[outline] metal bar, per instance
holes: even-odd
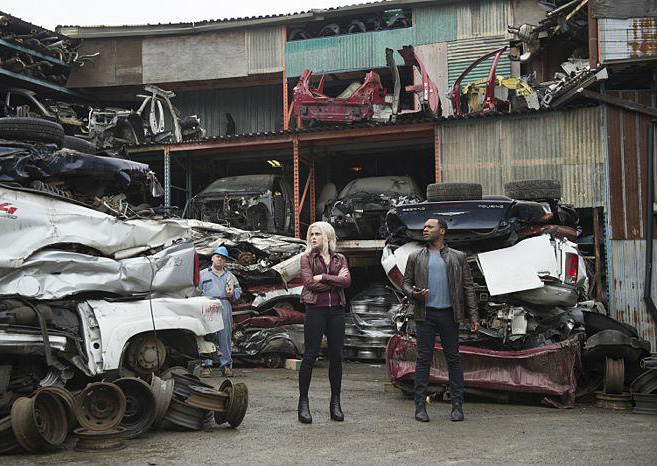
[[[263,138],[254,137],[234,138],[212,141],[189,143],[171,144],[166,146],[173,152],[201,150],[228,149],[248,147],[262,147],[267,146],[267,151],[273,145],[287,146],[292,140],[294,136],[287,134],[279,135],[263,135]]]
[[[434,127],[434,153],[435,175],[435,183],[442,183],[442,128],[436,124]]]
[[[20,81],[25,87],[27,82],[28,83],[34,86],[38,86],[41,88],[45,88],[52,91],[55,91],[68,96],[73,96],[84,99],[89,99],[84,95],[61,86],[56,85],[49,82],[27,76],[9,71],[3,68],[0,68],[0,75],[4,75]]]
[[[299,210],[300,212],[303,208],[303,207],[307,193],[309,189],[311,179],[310,172],[308,176],[304,185],[304,187],[303,194],[302,194],[299,206]]]
[[[434,123],[415,123],[417,124],[399,125],[393,125],[377,127],[356,128],[336,131],[316,131],[300,133],[298,136],[300,141],[318,141],[338,139],[343,139],[355,137],[363,137],[383,135],[390,135],[395,136],[422,133],[426,133],[429,135],[435,125]]]
[[[287,38],[287,28],[283,27],[285,28],[281,28],[282,32],[281,34],[282,38],[281,54],[282,70],[282,76],[283,112],[283,129],[288,131],[289,127],[288,104],[288,88],[286,72],[285,59],[285,46]]]
[[[293,140],[293,167],[294,173],[293,172],[294,189],[294,220],[295,238],[300,238],[300,220],[299,197],[300,180],[299,179],[299,142],[298,137],[295,133]]]
[[[59,60],[55,58],[41,53],[6,41],[0,38],[0,46],[5,48],[10,49],[31,55],[42,59],[58,66],[65,68],[67,71],[71,69],[71,65]]]
[[[646,225],[646,229],[645,233],[646,243],[645,273],[644,290],[643,298],[649,314],[652,318],[655,325],[657,328],[657,308],[651,294],[652,280],[653,271],[652,268],[653,257],[654,217],[654,159],[655,153],[654,148],[655,130],[657,123],[654,119],[649,126],[649,134],[647,160],[648,182],[645,209],[646,213],[645,217]]]
[[[169,146],[165,146],[163,151],[164,173],[164,199],[165,207],[170,207],[171,197],[171,163]]]
[[[614,106],[644,114],[657,119],[657,109],[623,99],[609,95],[604,95],[596,92],[583,89],[578,91],[582,96],[606,103]]]
[[[601,261],[600,244],[601,236],[599,208],[595,207],[593,210],[594,236],[595,269],[597,300],[601,302],[603,297],[602,288],[602,274]]]
[[[314,154],[311,149],[311,154],[310,179],[310,224],[314,223],[316,220],[316,184],[315,169]]]
[[[187,191],[186,196],[186,206],[191,200],[193,192],[192,187],[192,169],[191,156],[192,155],[188,154],[186,160],[187,164],[186,177],[186,187]]]

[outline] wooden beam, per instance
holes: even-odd
[[[657,108],[650,107],[627,100],[596,92],[583,89],[579,89],[578,93],[585,97],[589,98],[628,110],[640,113],[656,118],[657,116]]]

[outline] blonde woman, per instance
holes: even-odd
[[[301,300],[306,309],[304,325],[304,338],[305,350],[299,374],[299,391],[298,420],[303,423],[312,423],[312,418],[309,407],[308,393],[314,364],[319,353],[322,336],[326,334],[329,352],[329,377],[331,389],[330,416],[332,420],[343,422],[344,418],[340,404],[340,396],[342,373],[342,356],[345,327],[345,310],[346,302],[344,290],[351,284],[351,278],[346,258],[335,251],[336,247],[336,236],[333,228],[328,222],[315,222],[308,228],[306,252],[301,256],[301,273],[304,285],[301,296]]]

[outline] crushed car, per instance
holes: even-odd
[[[302,73],[294,90],[292,106],[292,113],[301,123],[308,122],[353,122],[366,120],[381,121],[396,121],[397,117],[402,115],[422,113],[430,117],[440,116],[442,112],[438,90],[412,46],[405,46],[398,51],[404,61],[404,65],[410,69],[416,69],[421,78],[421,83],[404,87],[407,92],[413,93],[419,104],[419,109],[400,109],[400,99],[401,85],[399,73],[392,49],[386,49],[386,62],[393,78],[393,90],[391,94],[383,85],[379,74],[373,71],[367,73],[363,82],[352,82],[338,97],[330,97],[323,94],[325,76],[321,77],[317,87],[311,88],[312,71],[307,69]]]
[[[337,236],[341,239],[366,239],[385,238],[387,234],[385,222],[387,212],[394,207],[406,204],[414,204],[423,200],[423,194],[416,182],[411,177],[389,176],[358,178],[348,183],[340,192],[335,199],[329,201],[325,204],[323,216],[324,221],[330,222],[335,228]]]
[[[246,175],[226,177],[215,180],[192,199],[186,208],[185,217],[202,221],[216,223],[245,230],[254,230],[271,233],[289,234],[293,232],[294,199],[292,185],[280,175]]]
[[[407,259],[412,252],[422,247],[417,235],[426,219],[439,216],[448,224],[447,244],[467,253],[482,323],[480,330],[472,335],[464,326],[460,335],[467,394],[506,401],[536,396],[545,404],[556,407],[572,407],[577,396],[591,393],[603,384],[623,387],[619,367],[635,367],[640,359],[650,353],[650,343],[638,337],[636,330],[607,317],[603,305],[588,299],[588,279],[583,258],[576,244],[578,219],[573,209],[560,203],[560,185],[546,180],[523,180],[507,184],[506,195],[482,198],[480,185],[429,185],[428,202],[391,210],[388,224],[391,236],[383,252],[381,263],[391,282],[400,290]],[[417,354],[413,316],[402,306],[394,317],[399,333],[389,341],[386,355],[387,371],[394,385],[411,394],[415,358]],[[434,359],[430,378],[437,396],[446,393],[447,368],[441,358]],[[442,352],[441,343],[436,343],[435,351]]]

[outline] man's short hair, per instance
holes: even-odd
[[[440,227],[444,229],[446,232],[448,229],[448,227],[446,222],[442,217],[436,216],[432,216],[434,217],[429,217],[428,220],[436,220]]]

